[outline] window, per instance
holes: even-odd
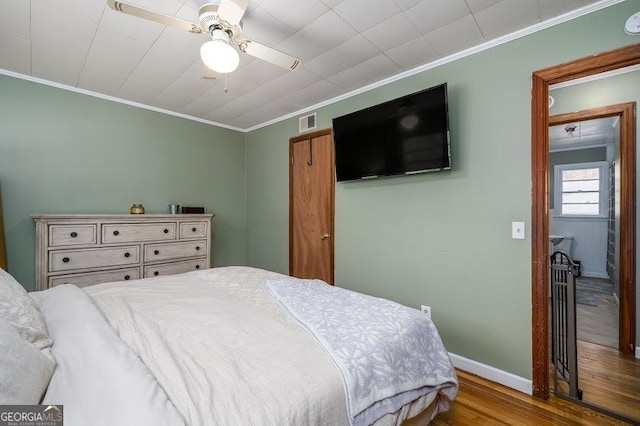
[[[556,216],[574,216],[607,217],[607,187],[606,183],[608,179],[607,172],[607,162],[593,162],[588,163],[556,165],[554,170],[555,182],[554,200]]]

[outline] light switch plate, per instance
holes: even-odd
[[[512,222],[512,238],[515,239],[525,239],[525,223],[523,222]]]

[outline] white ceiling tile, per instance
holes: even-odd
[[[426,34],[470,14],[470,10],[464,0],[424,0],[406,11],[405,14],[408,18],[422,34]],[[532,0],[524,0],[534,3],[536,2]]]
[[[393,0],[394,3],[403,11],[407,10],[424,0]]]
[[[404,14],[401,13],[373,27],[362,33],[362,35],[381,51],[386,51],[414,39],[420,35],[420,33]],[[394,30],[389,31],[389,27]]]
[[[242,96],[235,99],[229,99],[222,103],[220,107],[206,115],[207,119],[218,121],[227,121],[245,114],[249,111],[260,108],[267,102],[256,103],[252,97],[253,96]]]
[[[115,11],[108,7],[106,7],[99,26],[118,33],[129,38],[139,40],[149,44],[156,40],[165,27],[164,25],[151,21]]]
[[[139,76],[131,75],[119,89],[116,96],[126,99],[146,104],[150,104],[152,100],[162,91],[166,84],[162,79],[155,76],[152,79],[147,76]]]
[[[317,44],[312,41],[302,32],[297,32],[275,46],[269,46],[300,59],[304,62],[311,60],[324,52],[326,52],[328,49]]]
[[[394,16],[401,11],[392,1],[385,1],[377,2],[373,6],[370,0],[345,0],[335,7],[334,11],[356,29],[361,32],[382,22],[390,16]]]
[[[256,7],[248,14],[243,19],[243,35],[252,40],[268,46],[274,46],[294,34],[296,31],[289,27],[277,19],[271,16],[260,7]]]
[[[37,0],[32,2],[32,13],[36,12],[36,9],[43,7],[52,8],[58,10],[66,15],[70,15],[76,17],[81,18],[94,24],[98,23],[105,8],[108,8],[106,1],[88,0],[66,0],[62,1],[50,0]]]
[[[200,6],[193,7],[192,5],[185,3],[178,11],[174,16],[178,18],[199,25],[199,16],[198,12]]]
[[[204,118],[213,111],[222,107],[229,102],[233,98],[230,96],[226,96],[221,88],[220,84],[216,84],[209,90],[203,93],[183,108],[181,112],[185,114]]]
[[[159,95],[152,100],[152,104],[169,110],[178,109],[188,104],[204,93],[208,91],[215,85],[221,82],[216,79],[205,79],[201,76],[203,64],[199,61],[196,61],[180,76],[174,81],[162,90]]]
[[[299,30],[320,16],[328,10],[328,7],[318,0],[297,0],[293,5],[290,0],[264,0],[260,6],[269,12],[268,13],[294,30]]]
[[[132,71],[132,76],[146,78],[154,81],[165,86],[165,87],[180,77],[193,63],[193,61],[167,61],[167,57],[157,54],[147,54],[142,60]],[[162,90],[155,94],[158,95]]]
[[[357,35],[357,31],[333,11],[328,11],[301,30],[300,34],[314,43],[327,49],[333,48]]]
[[[284,99],[278,99],[260,108],[248,110],[246,114],[239,116],[230,121],[240,127],[247,127],[256,122],[265,122],[301,108],[299,104],[293,104]]]
[[[486,37],[492,37],[503,34],[509,30],[522,28],[527,24],[540,21],[537,1],[536,3],[529,0],[510,0],[508,1],[503,1],[480,11],[474,15],[482,33]]]
[[[92,90],[98,90],[103,87],[108,90],[107,94],[114,95],[120,87],[143,58],[149,49],[147,44],[138,40],[131,39],[103,27],[99,27],[79,80],[78,86]]]
[[[308,86],[317,81],[317,76],[304,69],[298,69],[298,70],[290,72],[270,81],[268,84],[279,93],[283,93],[292,92]]]
[[[28,40],[30,39],[30,1],[20,0],[2,0],[2,12],[0,15],[0,35],[4,34]]]
[[[37,76],[61,83],[76,86],[79,76],[90,49],[91,44],[97,29],[96,23],[67,13],[54,7],[49,3],[43,3],[33,8],[31,16],[32,22],[31,38],[32,58],[31,71]]]
[[[31,39],[35,42],[43,41],[54,48],[58,48],[68,44],[72,44],[77,47],[83,47],[88,49],[97,30],[96,23],[71,15],[53,7],[49,3],[44,3],[33,8],[31,15]]]
[[[443,27],[424,36],[430,44],[441,56],[445,56],[450,53],[461,51],[473,45],[483,41],[483,37],[473,17],[469,15],[453,23]]]
[[[303,63],[303,69],[306,69],[319,76],[325,78],[338,72],[343,71],[349,67],[346,63],[337,58],[330,52],[326,52],[307,62]]]
[[[329,52],[337,58],[349,66],[353,66],[363,62],[372,57],[376,56],[381,52],[374,45],[361,35],[357,35],[351,39],[331,50]]]
[[[328,78],[326,79],[330,82],[348,90],[352,90],[363,86],[369,83],[386,78],[396,73],[400,72],[400,67],[383,54],[379,55],[349,69]]]
[[[53,45],[53,41],[51,42],[38,40],[32,42],[32,72],[40,78],[58,82],[72,86],[76,86],[87,54],[87,49],[70,44],[66,45]]]
[[[128,76],[127,73],[117,72],[104,68],[97,68],[82,72],[77,84],[79,88],[115,97],[120,87],[125,83]]]
[[[234,93],[243,95],[248,92],[280,76],[291,73],[292,72],[280,67],[275,66],[267,62],[258,59],[257,58],[244,67],[230,74],[227,79],[229,89]]]
[[[320,80],[320,81],[294,92],[287,96],[295,97],[297,101],[305,106],[313,105],[337,96],[343,93],[343,89],[336,85],[326,80]]]
[[[321,0],[326,6],[330,8],[334,8],[344,0]]]
[[[128,2],[132,4],[140,7],[145,8],[164,14],[174,16],[182,6],[185,1],[175,0],[128,0]]]
[[[167,27],[153,44],[153,47],[163,52],[169,59],[182,61],[195,60],[200,57],[200,49],[203,44],[209,40],[205,37],[175,28]]]
[[[0,33],[0,68],[28,75],[31,73],[31,44],[28,40]]]
[[[465,0],[468,6],[472,13],[475,13],[486,8],[498,3],[505,1],[506,0]],[[557,0],[550,0],[555,2]]]
[[[425,64],[439,58],[440,56],[433,48],[425,38],[421,36],[413,40],[384,53],[395,63],[405,70],[413,68],[417,66]]]
[[[224,112],[235,116],[239,116],[244,114],[250,110],[259,108],[263,106],[267,103],[271,101],[271,99],[256,102],[255,96],[251,95],[244,95],[235,99],[227,100],[219,109],[214,111],[219,113]]]
[[[292,72],[245,54],[240,53],[240,66],[231,74],[211,80],[201,78],[202,65],[198,51],[207,38],[114,11],[102,0],[4,0],[0,24],[0,67],[33,76],[159,107],[185,114],[241,127],[251,127],[281,115],[287,114],[397,73],[432,61],[493,37],[590,4],[599,0],[389,0],[385,1],[349,0],[250,0],[243,22],[246,37],[303,59],[302,68]],[[136,5],[196,23],[198,8],[209,0],[125,0]]]
[[[541,18],[544,20],[567,12],[596,2],[598,0],[538,0]]]

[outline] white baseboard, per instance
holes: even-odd
[[[532,381],[505,371],[496,368],[455,354],[449,353],[452,362],[456,368],[472,373],[489,380],[530,395],[532,395]],[[636,354],[638,354],[638,348],[636,348]]]
[[[640,346],[636,346],[635,351],[635,356],[636,358],[640,358]]]
[[[598,272],[586,271],[581,271],[581,276],[589,278],[596,278],[609,279],[609,277],[607,273]]]

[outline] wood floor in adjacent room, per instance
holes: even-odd
[[[550,400],[544,401],[489,381],[469,373],[457,370],[460,386],[458,395],[450,411],[437,415],[431,424],[436,426],[447,425],[465,426],[492,425],[533,425],[537,426],[550,425],[625,425],[629,424],[584,407],[552,396]]]
[[[637,419],[640,424],[640,360],[630,355],[621,354],[617,349],[578,340],[578,386],[583,392],[583,400],[592,403],[602,406],[629,417]]]

